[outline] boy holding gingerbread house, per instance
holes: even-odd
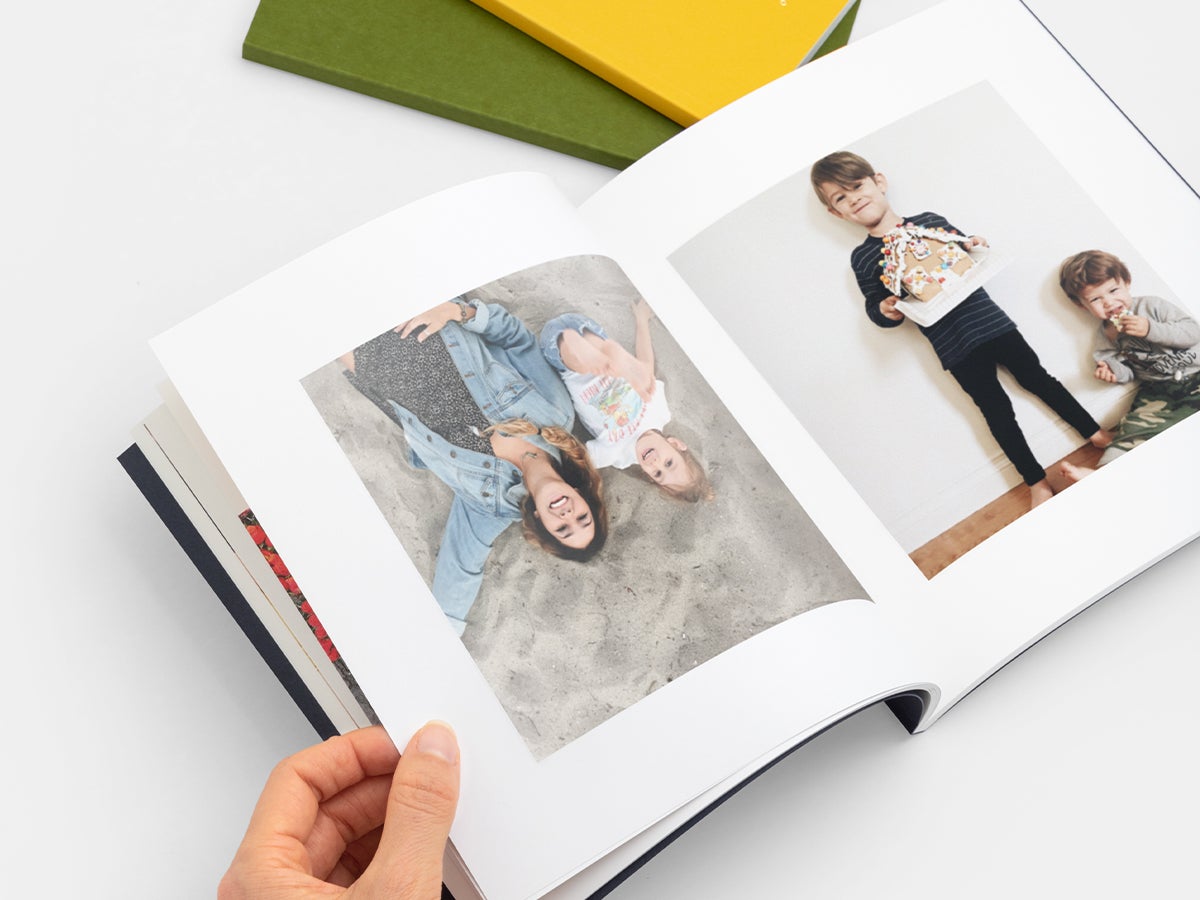
[[[893,211],[887,198],[887,179],[859,155],[841,150],[815,162],[809,176],[815,193],[831,215],[865,228],[868,237],[851,253],[851,266],[864,297],[867,317],[884,329],[901,325],[907,317],[897,306],[902,292],[919,301],[952,284],[969,264],[962,261],[962,251],[988,244],[981,236],[964,236],[940,215],[928,211],[907,219]],[[994,438],[1031,490],[1031,509],[1053,496],[1053,491],[1018,424],[1012,404],[998,378],[998,367],[1004,366],[1024,389],[1038,397],[1093,445],[1106,448],[1112,439],[1058,380],[1048,373],[1013,321],[980,286],[931,324],[917,326],[933,346],[941,363],[979,408]],[[935,254],[929,244],[943,248]]]

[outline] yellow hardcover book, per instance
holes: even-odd
[[[557,0],[473,0],[481,6],[682,125],[688,125],[745,94],[782,75],[818,54],[831,35],[845,43],[846,34],[837,27],[857,4],[856,0],[654,0],[591,0],[587,4]]]

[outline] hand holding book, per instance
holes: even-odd
[[[219,888],[219,897],[330,897],[330,886],[353,888],[355,897],[384,897],[414,900],[438,895],[441,886],[443,852],[457,804],[459,785],[459,750],[454,732],[439,722],[430,722],[416,733],[401,756],[383,728],[376,726],[354,731],[309,748],[283,761],[272,773],[255,808],[245,836]]]

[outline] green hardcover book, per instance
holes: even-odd
[[[467,0],[261,0],[243,46],[244,58],[609,166],[624,168],[681,130],[677,124]]]
[[[813,54],[812,59],[816,59],[834,50],[844,46],[848,43],[860,5],[860,0],[856,0],[843,16],[825,40]]]

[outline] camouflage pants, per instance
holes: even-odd
[[[1180,381],[1144,382],[1135,394],[1130,410],[1121,420],[1113,443],[1100,460],[1100,464],[1105,464],[1122,453],[1130,450],[1200,410],[1200,374]]]

